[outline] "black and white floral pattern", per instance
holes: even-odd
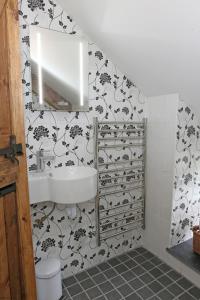
[[[171,235],[171,247],[192,237],[192,233],[191,229],[193,225],[198,225],[200,216],[200,141],[199,137],[200,129],[200,124],[194,113],[192,111],[184,102],[180,102],[178,113],[177,138],[176,143],[176,158],[175,167],[174,190],[174,196],[172,216]]]
[[[28,0],[28,7],[33,11],[37,9],[45,10],[44,9],[45,5],[44,0]]]
[[[36,151],[42,148],[48,148],[56,157],[54,166],[49,163],[47,167],[67,167],[73,165],[84,165],[93,166],[93,132],[92,127],[93,117],[97,116],[101,120],[141,120],[144,116],[144,97],[131,81],[127,79],[96,45],[89,40],[89,112],[73,113],[44,111],[46,112],[34,112],[32,108],[32,101],[30,67],[29,30],[29,25],[41,26],[50,30],[56,30],[64,33],[81,35],[82,33],[73,20],[60,6],[56,1],[44,0],[19,0],[19,12],[21,28],[22,68],[22,78],[26,117],[26,144],[29,170],[36,170]],[[56,205],[52,203],[38,204],[31,207],[33,230],[33,238],[35,258],[36,263],[44,258],[57,256],[61,259],[63,275],[65,277],[101,262],[111,257],[135,247],[141,243],[142,237],[142,230],[137,230],[103,242],[100,248],[96,246],[95,231],[95,219],[94,202],[78,205],[77,210],[77,217],[73,220],[69,220],[66,206]],[[113,205],[114,201],[125,203],[133,196],[125,195],[102,204],[104,205]],[[127,158],[131,153],[125,153]],[[116,159],[120,155],[116,152]]]

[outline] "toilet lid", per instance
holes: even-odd
[[[43,260],[38,263],[35,268],[36,270],[36,277],[39,278],[50,278],[52,277],[60,271],[60,261],[58,259],[54,258],[49,258],[44,260]]]

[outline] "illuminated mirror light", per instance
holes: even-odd
[[[80,105],[83,106],[84,104],[84,95],[83,80],[83,44],[84,43],[80,42],[79,47],[79,52],[80,68]]]
[[[42,54],[41,37],[41,33],[39,32],[37,32],[37,56],[38,72],[38,83],[39,97],[39,101],[40,105],[43,105],[43,87],[42,80],[43,82],[42,75]]]

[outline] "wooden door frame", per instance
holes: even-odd
[[[2,12],[5,5],[7,1],[8,0],[1,0],[0,5],[0,16]]]
[[[36,300],[35,268],[34,267],[32,238],[31,225],[30,208],[28,187],[27,172],[25,139],[24,118],[24,105],[22,92],[21,69],[20,57],[19,28],[18,5],[18,0],[1,0],[0,9],[0,16],[2,15],[2,11],[5,11],[6,16],[8,52],[9,91],[10,99],[11,123],[11,128],[12,134],[16,136],[17,142],[22,144],[23,148],[23,156],[18,157],[19,162],[18,175],[16,181],[16,189],[17,205],[18,219],[20,251],[21,270],[23,294],[23,299],[28,300]]]

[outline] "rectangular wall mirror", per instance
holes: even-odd
[[[42,28],[35,26],[30,26],[30,45],[31,67],[33,106],[33,110],[45,110],[68,111],[88,111],[88,43],[85,39],[56,31]]]

